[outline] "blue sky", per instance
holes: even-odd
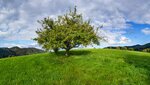
[[[149,11],[150,5],[149,6],[150,2],[149,0],[66,0],[34,0],[0,0],[0,47],[10,47],[14,46],[27,47],[39,47],[37,43],[35,41],[31,40],[37,36],[35,32],[40,26],[37,22],[37,20],[40,20],[46,17],[56,18],[59,15],[61,15],[65,13],[71,8],[72,8],[77,5],[78,12],[83,14],[85,20],[86,19],[91,19],[92,23],[91,24],[95,26],[99,26],[103,25],[103,28],[98,32],[100,36],[104,36],[107,41],[108,42],[102,42],[101,46],[98,47],[113,46],[120,46],[129,45],[142,44],[149,43],[150,41],[150,9]]]
[[[130,38],[132,40],[132,44],[141,44],[150,43],[150,34],[148,33],[143,32],[142,30],[147,29],[145,28],[150,28],[150,24],[140,24],[132,22],[127,22],[133,26],[129,27],[131,28],[127,30],[126,36]]]

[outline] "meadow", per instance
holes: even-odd
[[[53,53],[45,53],[29,55],[26,56],[14,57],[0,59],[0,85],[150,85],[150,55],[149,53],[130,51],[123,50],[101,49],[83,49],[79,50],[73,50],[70,52],[71,56],[67,57],[64,56],[64,51],[59,52],[58,56]]]

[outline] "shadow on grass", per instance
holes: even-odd
[[[70,56],[78,56],[87,55],[91,53],[91,51],[85,50],[71,50],[69,53]],[[56,54],[58,56],[65,56],[65,51],[61,51]]]
[[[148,85],[150,84],[150,80],[149,82],[150,78],[150,56],[146,55],[141,55],[133,54],[135,55],[131,54],[129,55],[128,55],[123,59],[125,59],[125,63],[126,62],[129,64],[133,65],[137,68],[142,68],[147,70],[148,81],[147,79],[147,81]]]

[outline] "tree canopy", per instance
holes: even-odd
[[[61,16],[58,16],[57,19],[53,19],[48,17],[43,19],[43,20],[38,21],[42,26],[42,28],[38,29],[36,32],[38,36],[38,37],[33,40],[36,40],[44,49],[49,50],[53,49],[56,52],[56,54],[59,49],[65,49],[66,51],[66,56],[69,56],[69,50],[75,47],[79,47],[80,45],[85,46],[89,45],[90,44],[97,44],[98,46],[100,38],[102,37],[99,37],[96,31],[98,30],[93,28],[95,27],[90,24],[90,20],[84,20],[82,16],[82,14],[78,14],[77,11],[76,6],[73,11],[71,10],[67,13]]]

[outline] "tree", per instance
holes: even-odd
[[[150,48],[147,48],[142,51],[144,52],[150,52]]]
[[[71,48],[77,47],[81,45],[86,46],[90,44],[99,44],[99,40],[102,39],[102,38],[97,35],[98,27],[95,31],[94,28],[94,26],[90,25],[90,20],[83,20],[82,14],[77,14],[77,11],[76,6],[73,11],[71,9],[70,12],[65,14],[66,15],[58,16],[57,19],[53,19],[48,17],[49,18],[44,18],[44,20],[38,21],[42,26],[42,28],[38,29],[36,32],[38,36],[38,37],[33,40],[36,40],[44,49],[49,50],[53,49],[56,52],[56,54],[59,49],[65,49],[66,51],[65,55],[68,56],[69,56],[69,52]]]
[[[134,51],[134,48],[128,48],[128,50],[133,51]]]

